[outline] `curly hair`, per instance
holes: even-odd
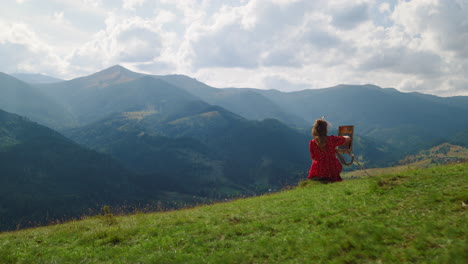
[[[318,146],[322,149],[325,147],[326,143],[326,138],[328,131],[328,122],[322,119],[317,119],[314,124],[312,130],[312,136],[316,141]]]

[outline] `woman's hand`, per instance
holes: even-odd
[[[351,139],[349,136],[343,136],[345,139],[346,140],[344,144],[343,145],[347,147],[349,150]]]

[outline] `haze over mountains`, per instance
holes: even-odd
[[[30,85],[4,73],[0,73],[0,109],[13,113],[27,117],[34,121],[53,128],[61,128],[73,126],[73,121],[74,119],[68,111],[66,111],[62,104],[50,98],[36,88]]]
[[[94,74],[67,81],[29,84],[6,74],[0,73],[0,109],[5,110],[0,112],[0,153],[2,165],[0,179],[8,188],[2,189],[0,196],[7,201],[1,210],[8,213],[9,225],[0,228],[10,229],[20,214],[38,215],[26,221],[42,222],[44,218],[38,212],[48,209],[51,216],[69,215],[76,216],[79,210],[104,204],[119,204],[177,200],[181,201],[213,199],[242,194],[252,195],[295,183],[304,177],[311,162],[307,148],[312,122],[325,114],[335,127],[342,125],[356,125],[355,150],[360,160],[368,166],[385,166],[396,162],[407,154],[431,146],[432,142],[461,142],[468,131],[468,97],[439,97],[415,93],[402,93],[394,89],[385,89],[372,85],[340,85],[336,87],[287,93],[273,90],[227,88],[221,89],[211,87],[187,76],[179,75],[158,76],[136,73],[117,65]],[[63,202],[60,206],[56,205],[57,198]],[[24,208],[15,213],[13,208]],[[25,116],[38,125],[20,116]],[[34,206],[26,205],[32,201]]]
[[[86,209],[91,208],[97,203],[106,203],[123,202],[131,196],[136,190],[134,175],[125,170],[121,165],[109,157],[81,147],[53,130],[32,122],[23,117],[0,110],[0,198],[1,202],[0,211],[0,229],[12,229],[18,225],[27,226],[29,222],[42,222],[52,219],[59,219],[69,216],[74,216],[84,213]]]
[[[64,81],[64,80],[49,76],[41,74],[37,74],[19,73],[14,73],[10,75],[24,82],[33,84],[42,83],[53,83],[57,82]]]

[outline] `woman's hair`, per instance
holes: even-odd
[[[313,137],[316,141],[319,147],[322,149],[325,147],[326,142],[326,138],[328,131],[328,129],[327,131],[328,124],[325,120],[321,119],[317,119],[314,124],[312,130],[312,135]]]

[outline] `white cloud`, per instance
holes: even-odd
[[[53,17],[53,21],[57,23],[64,23],[64,12],[54,12]]]
[[[48,72],[54,75],[60,75],[64,73],[61,71],[67,63],[56,55],[52,49],[45,43],[32,31],[28,25],[19,23],[12,24],[0,21],[0,32],[3,32],[0,36],[0,57],[2,58],[2,62],[0,65],[0,71],[9,72]]]
[[[116,64],[121,64],[130,68],[145,69],[162,69],[164,65],[168,68],[174,69],[172,59],[166,59],[174,54],[171,48],[174,43],[177,43],[175,34],[162,31],[161,21],[171,21],[167,13],[163,13],[166,17],[162,19],[158,16],[153,19],[145,19],[134,16],[128,17],[113,13],[109,13],[106,22],[106,28],[95,34],[91,40],[75,50],[68,58],[72,66],[72,71],[82,73],[86,72],[91,73]]]
[[[360,24],[368,20],[369,18],[369,5],[365,3],[349,7],[344,7],[337,10],[333,15],[333,19],[332,24],[337,27],[341,29],[349,30],[354,28]]]
[[[401,85],[401,90],[414,90],[422,92],[430,90],[433,92],[448,95],[452,90],[454,94],[468,94],[468,84],[467,68],[463,66],[468,64],[468,20],[468,2],[464,0],[462,1],[440,1],[423,1],[401,2],[397,5],[391,17],[398,28],[412,39],[417,40],[413,42],[413,48],[418,52],[424,52],[433,56],[438,56],[441,60],[431,61],[420,59],[414,61],[421,67],[426,68],[439,66],[441,70],[442,76],[438,75],[436,80],[427,76],[418,79],[418,85]],[[414,76],[408,76],[407,79],[414,79]]]
[[[198,25],[198,33],[187,37],[192,49],[191,59],[195,68],[212,67],[238,67],[255,68],[263,64],[270,65],[282,65],[286,64],[297,65],[298,63],[293,54],[294,48],[292,42],[297,38],[294,26],[299,26],[305,13],[304,2],[282,2],[278,3],[263,1],[250,1],[245,6],[235,7],[224,7],[212,16],[211,24],[205,25]],[[286,56],[292,56],[289,61],[282,60]]]
[[[94,8],[102,6],[102,1],[100,0],[82,0],[85,6],[90,6]]]
[[[442,61],[441,57],[434,53],[418,51],[413,51],[404,47],[388,48],[383,47],[380,51],[374,53],[361,63],[361,69],[367,71],[382,71],[382,70],[405,74],[410,74],[431,76],[442,74]]]
[[[468,1],[414,1],[410,2],[403,2],[397,7],[392,15],[393,20],[399,25],[401,25],[407,33],[416,36],[420,36],[424,40],[425,48],[433,50],[434,52],[447,51],[451,52],[457,56],[468,57],[468,21]]]
[[[147,0],[123,0],[123,8],[128,10],[132,10],[135,11],[135,8],[138,7],[142,6],[146,1]]]
[[[161,46],[161,39],[157,33],[145,28],[134,28],[129,30],[121,32],[117,35],[116,39],[122,47],[118,54],[118,60],[125,62],[143,62],[151,60],[156,57],[160,54]]]
[[[368,83],[410,91],[428,92],[443,95],[467,94],[468,40],[468,2],[464,0],[445,1],[439,0],[397,1],[349,0],[252,0],[248,1],[190,0],[183,1],[161,0],[100,0],[54,1],[41,1],[41,8],[33,7],[39,3],[32,1],[0,10],[2,35],[0,39],[0,69],[29,69],[51,74],[64,78],[89,74],[115,64],[121,64],[134,70],[158,74],[177,73],[186,74],[218,87],[235,86],[239,87],[276,88],[294,90],[304,87],[321,88],[343,83],[364,84]],[[17,26],[16,31],[4,30],[6,24]]]
[[[389,13],[391,12],[390,8],[390,4],[386,2],[382,3],[379,6],[379,12],[382,13]]]

